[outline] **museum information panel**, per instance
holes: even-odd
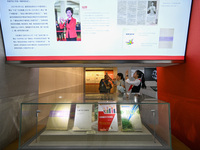
[[[143,0],[78,0],[74,1],[64,0],[0,0],[1,18],[1,22],[6,56],[8,61],[27,60],[150,60],[183,60],[185,53],[191,6],[191,0],[155,0],[153,1]],[[67,25],[67,15],[65,11],[67,7],[71,7],[75,10],[72,17],[76,20],[76,25],[77,41],[69,41],[66,39],[68,31]],[[62,24],[64,29],[57,30],[57,26]],[[59,39],[62,32],[63,38],[62,42]]]

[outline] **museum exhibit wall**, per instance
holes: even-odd
[[[199,81],[200,73],[200,44],[199,40],[200,32],[200,0],[193,0],[193,6],[191,16],[191,20],[190,24],[188,42],[186,56],[186,63],[174,66],[157,68],[158,70],[157,75],[158,73],[158,98],[165,101],[170,103],[171,113],[171,122],[172,134],[174,135],[189,147],[193,150],[199,149],[200,145],[200,102],[200,79]]]
[[[19,133],[20,111],[20,103],[22,102],[26,102],[35,99],[37,99],[38,95],[38,86],[39,74],[39,70],[34,68],[19,67],[12,65],[5,64],[5,57],[3,45],[2,41],[1,30],[0,32],[0,128],[1,126],[0,133],[0,149],[1,149],[6,146],[14,140],[19,137]],[[27,125],[27,129],[30,128]]]
[[[89,70],[85,70],[85,94],[95,94],[100,93],[99,88],[99,86],[101,79],[104,79],[104,75],[105,76],[107,72],[108,74],[112,79],[113,77],[113,69],[115,68],[109,68],[109,70],[106,69],[108,68],[100,68],[102,69],[96,68],[93,69]],[[113,93],[114,92],[113,88],[111,88],[110,93]],[[96,69],[100,69],[98,70]]]

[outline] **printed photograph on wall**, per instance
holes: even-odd
[[[158,6],[157,1],[148,1],[147,12],[147,24],[152,25],[156,25],[158,22]]]
[[[146,81],[157,81],[157,69],[155,68],[145,68],[144,71],[144,76]]]
[[[57,41],[81,41],[81,31],[80,12],[80,5],[79,0],[59,0],[54,3],[55,16],[55,21],[56,29]]]

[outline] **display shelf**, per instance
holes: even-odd
[[[115,101],[102,101],[91,103],[22,103],[21,106],[20,130],[19,149],[93,149],[165,149],[171,149],[171,140],[170,119],[169,104],[161,101],[157,101],[149,103],[145,102],[138,103],[134,103],[130,100],[122,101]],[[24,140],[23,136],[30,130],[35,130],[29,139]],[[128,122],[123,122],[124,115],[129,117]],[[38,128],[39,126],[43,126],[43,129],[39,132]],[[124,112],[126,107],[128,112]],[[137,128],[141,128],[140,130],[136,130]],[[79,130],[72,130],[77,129]]]

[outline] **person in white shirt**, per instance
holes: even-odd
[[[131,89],[132,87],[131,93],[139,93],[141,88],[142,86],[142,88],[146,88],[145,82],[144,73],[139,70],[136,70],[134,74],[133,73],[133,78],[135,79],[134,81],[130,81],[128,77],[128,69],[126,72],[126,78],[125,82],[131,85]]]

